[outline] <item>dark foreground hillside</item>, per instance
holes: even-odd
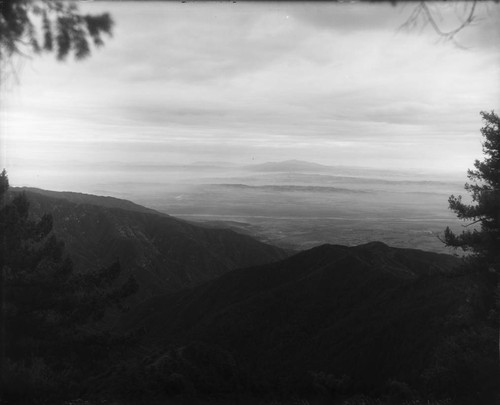
[[[127,201],[109,197],[104,197],[75,193],[62,193],[33,189],[24,189],[30,203],[31,215],[38,218],[47,213],[52,215],[54,222],[54,234],[65,243],[66,252],[74,262],[77,271],[85,271],[107,266],[119,259],[123,272],[123,279],[133,273],[140,286],[138,296],[142,298],[195,285],[240,267],[269,263],[288,256],[283,250],[260,242],[248,236],[242,235],[226,229],[209,229],[197,226]],[[21,189],[12,189],[19,193]]]
[[[350,397],[356,393],[402,403],[413,398],[453,399],[453,402],[485,404],[492,403],[498,383],[497,320],[491,311],[495,304],[488,273],[459,271],[460,261],[451,256],[408,249],[396,249],[377,242],[355,247],[326,245],[303,252],[277,263],[235,271],[195,288],[151,299],[129,314],[122,324],[123,330],[141,327],[144,333],[142,354],[125,367],[115,369],[96,383],[95,392],[115,391],[130,396],[228,397],[239,395],[291,398],[319,398],[328,402]]]

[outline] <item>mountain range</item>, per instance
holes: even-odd
[[[433,395],[445,394],[451,397],[482,395],[483,400],[493,391],[496,363],[491,354],[495,352],[495,328],[482,326],[479,315],[490,303],[485,302],[489,286],[483,276],[457,272],[461,260],[451,256],[410,249],[391,248],[380,241],[354,247],[325,245],[305,251],[275,263],[233,271],[192,289],[156,297],[144,303],[128,314],[122,325],[123,330],[142,328],[147,346],[156,348],[157,357],[150,358],[150,364],[163,364],[164,379],[170,374],[181,374],[196,386],[196,377],[191,370],[195,366],[204,370],[196,373],[208,373],[227,389],[223,372],[229,364],[234,364],[230,375],[257,392],[283,392],[296,395],[320,395],[334,396],[340,393],[361,392],[379,395],[395,385],[410,395],[413,389]],[[208,370],[201,359],[211,357],[213,362]]]
[[[475,270],[464,271],[464,262],[453,256],[414,249],[394,248],[378,241],[352,247],[327,244],[297,253],[281,249],[227,229],[196,225],[127,201],[109,197],[25,188],[11,188],[12,193],[26,192],[32,217],[37,218],[48,212],[54,218],[54,234],[62,240],[78,272],[106,266],[119,260],[124,278],[133,273],[140,286],[139,293],[130,303],[131,310],[109,326],[122,336],[131,332],[140,339],[140,347],[123,354],[124,360],[88,385],[96,394],[127,395],[133,391],[142,399],[153,393],[158,395],[207,398],[220,395],[297,398],[320,397],[330,402],[360,394],[404,402],[418,397],[452,399],[462,403],[494,404],[498,390],[497,337],[493,274]]]

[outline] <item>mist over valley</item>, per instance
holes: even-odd
[[[461,227],[446,203],[451,194],[463,194],[463,182],[458,175],[450,175],[344,166],[330,166],[295,160],[251,165],[217,162],[200,162],[188,165],[175,165],[136,167],[123,172],[121,177],[133,181],[95,184],[92,192],[105,193],[130,200],[170,215],[214,227],[225,227],[251,235],[263,241],[285,248],[299,250],[327,243],[354,245],[377,240],[399,247],[411,247],[438,252],[451,253],[438,238],[447,225],[454,229]],[[100,174],[106,177],[106,170]]]

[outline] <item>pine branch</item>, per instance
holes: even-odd
[[[462,225],[462,227],[468,227],[478,223],[484,220],[483,219],[482,217],[481,219],[479,219],[468,224]]]

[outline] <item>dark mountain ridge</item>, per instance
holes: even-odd
[[[136,204],[130,201],[108,196],[101,196],[83,193],[64,191],[55,191],[47,190],[31,187],[13,187],[10,189],[14,192],[25,192],[30,194],[33,193],[57,199],[63,199],[76,204],[87,204],[110,208],[118,208],[126,210],[148,213],[165,216],[169,216],[167,214]]]
[[[483,275],[463,273],[457,270],[462,261],[452,256],[410,249],[391,248],[380,241],[354,247],[323,245],[271,264],[233,271],[195,288],[150,299],[126,316],[122,325],[123,330],[140,327],[145,331],[145,344],[157,348],[187,347],[195,341],[233,358],[244,381],[259,392],[271,388],[275,391],[313,393],[321,385],[331,396],[339,388],[334,381],[349,380],[347,391],[371,393],[378,392],[393,381],[426,393],[440,392],[449,397],[457,397],[467,392],[489,396],[498,367],[495,361],[495,328],[481,324],[492,293]],[[175,368],[167,368],[163,373],[180,372]]]
[[[248,236],[226,229],[213,229],[197,226],[124,200],[76,193],[62,193],[31,189],[23,189],[30,202],[32,216],[39,217],[46,213],[51,214],[54,220],[54,234],[65,243],[66,251],[73,260],[78,271],[83,271],[109,265],[119,259],[125,277],[133,273],[140,285],[139,297],[145,297],[194,285],[240,267],[261,264],[278,260],[288,256],[283,250],[260,242]],[[12,188],[14,194],[22,191]]]

